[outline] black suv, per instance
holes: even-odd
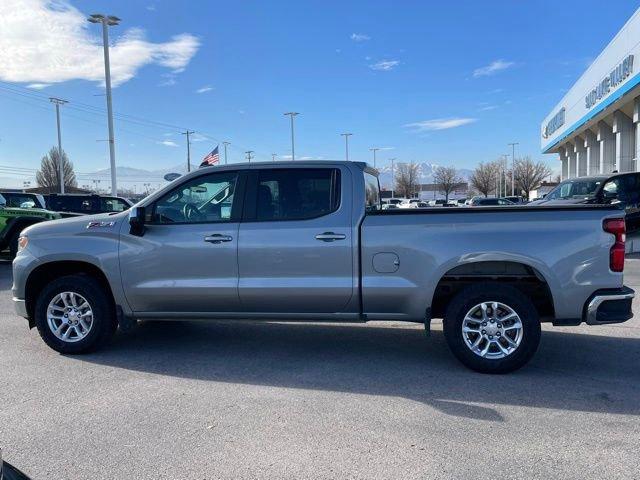
[[[19,208],[32,208],[47,209],[44,197],[40,194],[6,190],[0,190],[0,194],[6,199],[6,207]]]
[[[628,233],[640,231],[640,171],[631,173],[625,173],[572,178],[562,182],[542,199],[530,203],[530,205],[559,205],[585,203],[583,204],[617,204],[626,211],[626,225]]]
[[[128,209],[133,205],[130,201],[124,198],[111,196],[92,194],[51,194],[44,197],[48,209],[59,212],[65,212],[79,214],[92,214],[116,212],[120,212]]]

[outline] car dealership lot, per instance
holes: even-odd
[[[471,372],[460,365],[446,349],[440,322],[434,322],[432,337],[426,341],[421,326],[378,322],[364,325],[171,322],[146,322],[127,334],[118,334],[111,346],[95,354],[73,357],[61,356],[45,346],[35,330],[29,331],[24,320],[13,314],[10,295],[10,263],[0,263],[0,445],[5,459],[37,479],[52,478],[508,478],[633,478],[638,475],[640,434],[640,318],[609,327],[545,327],[540,350],[528,366],[507,376],[489,376]],[[640,290],[640,258],[627,261],[626,284]],[[633,309],[640,312],[640,302],[636,298]]]

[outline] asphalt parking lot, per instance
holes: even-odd
[[[276,478],[494,478],[631,479],[640,477],[640,316],[618,326],[558,328],[545,326],[540,350],[528,367],[508,376],[488,376],[467,371],[448,353],[438,321],[429,340],[419,326],[381,322],[364,325],[171,322],[145,322],[128,334],[118,334],[108,349],[90,355],[66,357],[51,351],[12,309],[10,263],[0,263],[0,443],[5,459],[36,479],[98,479],[129,478],[153,479]],[[640,258],[627,261],[626,283],[640,291]],[[633,310],[640,313],[640,302],[636,299]]]

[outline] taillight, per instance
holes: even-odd
[[[625,222],[623,218],[615,218],[611,219],[605,219],[603,223],[603,229],[605,232],[613,234],[615,237],[615,241],[610,251],[610,269],[615,272],[623,272],[624,268],[626,231]]]

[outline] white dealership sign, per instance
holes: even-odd
[[[637,62],[640,57],[640,8],[634,14],[604,50],[594,61],[563,98],[552,110],[541,124],[541,145],[543,153],[551,150],[560,142],[569,137],[582,126],[611,104],[622,97],[630,90],[640,83],[640,74]]]

